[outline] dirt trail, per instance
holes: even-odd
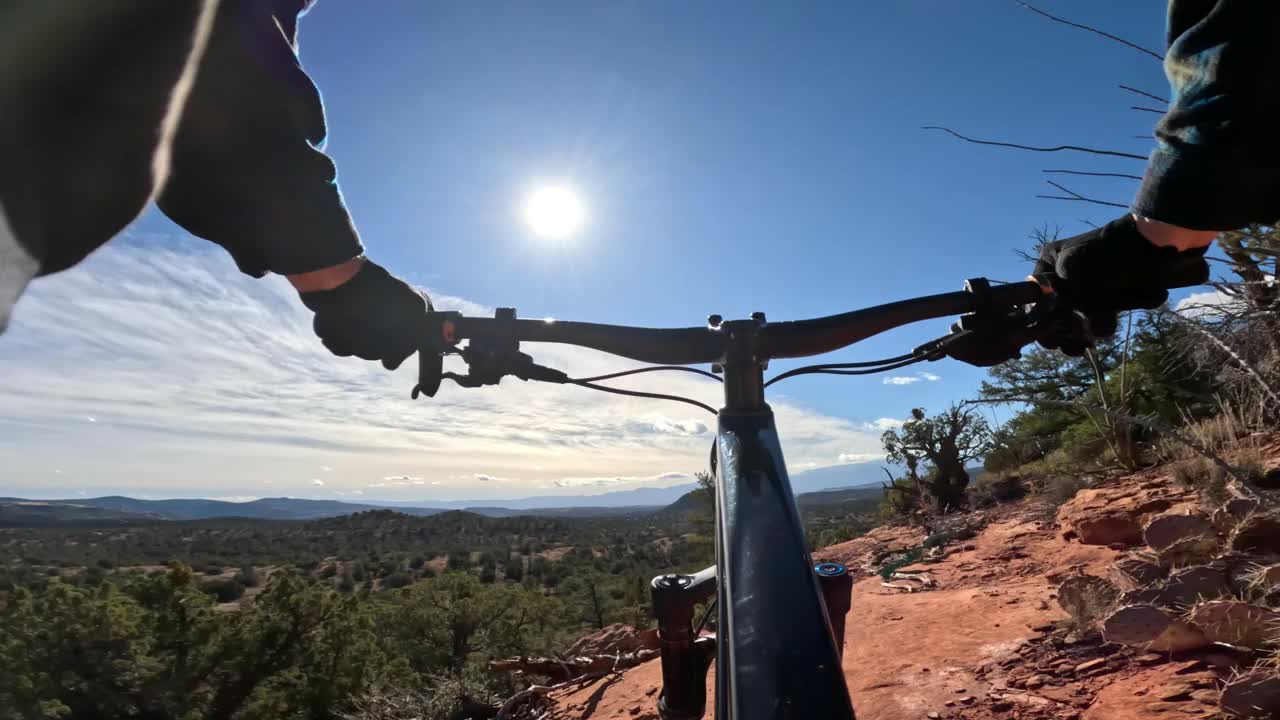
[[[1145,664],[1101,648],[1076,647],[1052,626],[1066,616],[1054,600],[1058,580],[1077,571],[1101,575],[1119,551],[1065,540],[1051,521],[1036,520],[1028,511],[1012,510],[992,519],[974,538],[951,545],[944,559],[911,567],[928,572],[936,581],[936,589],[911,594],[883,587],[878,576],[864,577],[855,584],[852,609],[846,623],[845,674],[859,720],[1041,718],[1059,720],[1173,720],[1208,716],[1210,678],[1198,660],[1174,664],[1167,658],[1145,658]],[[654,719],[661,668],[655,660],[630,670],[611,682],[602,682],[556,698],[563,716],[574,719]],[[885,527],[851,542],[827,548],[816,556],[860,567],[886,549],[910,547],[921,540],[917,531]]]

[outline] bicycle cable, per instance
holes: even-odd
[[[771,379],[764,384],[766,388],[780,381],[801,375],[812,374],[853,375],[866,375],[898,369],[926,360],[928,356],[924,354],[908,354],[882,361],[878,364],[869,362],[854,363],[825,364],[805,366],[785,372]],[[864,369],[845,369],[847,368],[866,368]]]
[[[587,381],[570,379],[568,383],[599,391],[622,395],[655,399],[660,399],[680,402],[695,406],[705,410],[714,415],[719,415],[713,407],[692,399],[674,395],[620,389],[595,384]]]
[[[659,366],[650,366],[602,375],[584,378],[575,378],[570,382],[596,382],[644,373],[659,371],[679,371],[693,373],[719,382],[723,382],[722,378],[710,372],[695,368],[676,365],[661,365]]]

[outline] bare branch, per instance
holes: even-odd
[[[1060,196],[1036,195],[1037,198],[1073,201],[1079,201],[1106,206],[1123,208],[1127,209],[1129,205],[1099,200],[1081,195],[1059,184],[1052,181],[1045,181],[1050,185],[1068,194],[1068,197]]]
[[[1130,106],[1129,109],[1139,111],[1157,114],[1164,115],[1166,111],[1164,110],[1139,106]]]
[[[1060,169],[1046,169],[1041,172],[1048,174],[1065,174],[1082,176],[1103,177],[1113,177],[1137,180],[1143,180],[1142,176],[1123,173],[1093,172]]]
[[[1067,20],[1049,13],[1021,0],[1017,0],[1017,4],[1036,13],[1059,23],[1094,33],[1153,57],[1158,60],[1163,61],[1163,56],[1151,50],[1119,37],[1096,28]]]
[[[1170,101],[1167,99],[1138,89],[1124,84],[1119,84],[1118,87],[1123,90],[1160,102],[1168,104]]]
[[[1078,219],[1078,221],[1091,227],[1095,229],[1099,227],[1096,223],[1085,219]]]
[[[981,140],[965,136],[949,128],[941,126],[923,126],[922,129],[943,131],[959,139],[976,144],[1004,147],[1039,152],[1075,151],[1099,155],[1128,158],[1146,161],[1147,157],[1142,155],[1070,145],[1062,145],[1050,147],[1031,146],[997,141]]]

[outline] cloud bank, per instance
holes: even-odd
[[[705,465],[715,419],[691,407],[506,379],[500,387],[465,390],[447,383],[435,400],[412,402],[415,362],[390,374],[374,363],[331,356],[312,335],[309,316],[283,278],[254,279],[240,274],[220,248],[192,239],[136,237],[117,240],[71,271],[35,282],[16,308],[10,329],[0,339],[0,457],[4,457],[5,493],[43,497],[115,493],[161,496],[332,496],[362,493],[388,499],[476,499],[579,490],[584,493],[682,483]],[[788,460],[800,469],[880,456],[878,436],[891,420],[857,423],[775,398],[774,405]],[[578,375],[595,374],[631,367],[627,361],[572,347],[527,345],[540,362]],[[716,406],[719,387],[697,377],[646,375],[620,383],[622,387],[687,395]],[[437,306],[476,314],[487,309],[471,302],[432,294]]]

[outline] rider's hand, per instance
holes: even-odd
[[[1115,334],[1120,311],[1157,308],[1168,299],[1168,289],[1203,283],[1208,279],[1208,267],[1203,257],[1206,246],[1185,249],[1156,245],[1141,232],[1133,216],[1127,215],[1102,227],[1074,237],[1044,244],[1034,270],[1034,278],[1056,290],[1061,306],[1070,309],[1039,339],[1042,346],[1078,356],[1097,338]]]
[[[331,352],[339,356],[354,356],[369,360],[380,360],[387,369],[394,370],[418,349],[423,322],[430,307],[426,297],[375,263],[365,260],[351,277],[338,286],[328,289],[300,293],[301,301],[315,313],[313,326],[317,335]]]

